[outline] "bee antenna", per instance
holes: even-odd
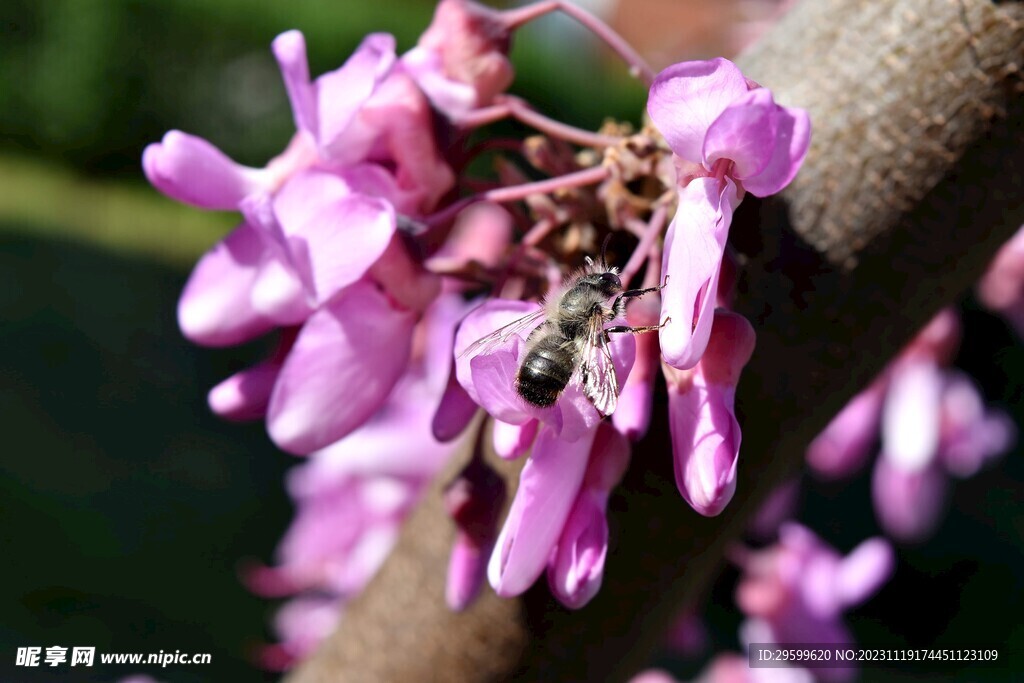
[[[603,242],[601,252],[601,262],[602,266],[607,267],[607,259],[606,257],[607,249],[613,235],[609,232],[606,236]]]

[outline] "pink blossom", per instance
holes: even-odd
[[[745,190],[760,198],[778,192],[790,182],[801,165],[809,144],[810,124],[806,111],[778,106],[767,88],[754,87],[730,61],[721,58],[703,62],[687,62],[670,66],[659,74],[652,85],[648,102],[649,115],[675,155],[679,201],[677,213],[666,236],[662,272],[671,278],[663,294],[662,316],[673,320],[661,333],[662,352],[668,364],[683,370],[695,366],[707,344],[726,237],[733,212]]]
[[[738,456],[741,439],[740,427],[734,413],[735,392],[741,371],[753,352],[755,337],[753,329],[743,316],[720,310],[715,312],[715,325],[706,352],[696,367],[690,370],[678,370],[668,365],[664,368],[669,391],[669,416],[675,466],[676,482],[681,494],[696,511],[707,516],[718,515],[731,499],[735,491]]]

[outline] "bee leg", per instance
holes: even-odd
[[[668,276],[666,276],[664,283],[658,286],[639,289],[627,290],[618,295],[612,305],[613,309],[618,310],[618,307],[623,299],[638,297],[651,292],[659,291],[667,286]]]
[[[658,325],[654,325],[635,327],[622,325],[606,328],[605,334],[624,333],[639,334],[662,329],[671,319],[670,317],[666,317],[664,321]]]

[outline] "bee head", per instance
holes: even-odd
[[[621,281],[617,274],[613,271],[607,271],[600,274],[597,283],[603,294],[610,296],[617,294],[622,291],[622,286]]]

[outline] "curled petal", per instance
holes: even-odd
[[[304,38],[299,31],[289,31],[278,36],[271,46],[278,61],[291,104],[297,129],[308,132],[322,149],[329,147],[341,133],[345,131],[363,105],[386,75],[395,61],[394,38],[387,34],[372,34],[366,37],[350,58],[338,69],[324,74],[311,84]]]
[[[593,598],[600,588],[608,545],[608,528],[605,512],[606,496],[596,496],[585,490],[577,498],[557,544],[557,548],[548,567],[548,582],[555,597],[568,608],[577,609],[583,606]]]
[[[242,421],[259,419],[265,416],[271,393],[280,368],[278,363],[264,362],[237,373],[219,383],[208,393],[208,403],[213,412],[225,419]]]
[[[701,161],[705,138],[713,122],[735,101],[749,91],[746,80],[738,68],[731,62],[721,57],[713,60],[683,62],[669,67],[659,73],[651,87],[647,110],[655,125],[665,138],[673,152],[684,160],[695,162]]]
[[[734,184],[728,178],[722,186],[714,177],[697,178],[679,191],[679,208],[666,236],[662,270],[670,279],[662,294],[662,318],[671,318],[660,334],[661,351],[667,363],[679,369],[692,368],[701,357],[710,337],[719,275],[733,210],[738,201]]]
[[[590,430],[575,441],[567,442],[560,439],[550,427],[545,426],[540,430],[531,456],[521,473],[519,487],[488,564],[488,580],[499,595],[506,597],[517,595],[527,590],[542,572],[563,529],[582,482],[591,446],[596,430]]]
[[[179,325],[184,335],[194,343],[210,346],[227,346],[244,342],[263,334],[274,327],[274,323],[253,306],[250,293],[254,280],[268,257],[264,243],[257,229],[244,222],[202,257],[193,270],[179,300],[177,313]]]
[[[360,282],[349,287],[344,294],[314,313],[303,327],[283,367],[270,402],[268,417],[268,430],[275,443],[284,450],[298,454],[308,453],[338,440],[364,423],[384,402],[404,370],[408,361],[415,315],[405,310],[396,309],[382,292],[370,283]]]
[[[247,195],[262,190],[267,181],[261,170],[239,165],[210,143],[202,139],[173,129],[166,134],[161,142],[148,145],[143,154],[142,165],[147,178],[159,190],[171,198],[202,208],[211,209],[234,210]]]

